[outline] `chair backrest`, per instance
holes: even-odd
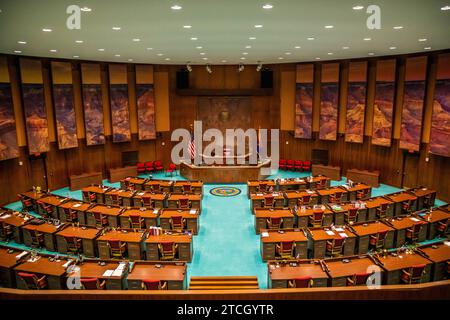
[[[274,197],[272,196],[264,196],[264,202],[265,206],[273,206],[274,202]]]
[[[80,281],[82,285],[82,288],[86,290],[95,290],[99,289],[99,282],[98,278],[81,278]]]
[[[349,217],[352,217],[353,218],[357,216],[358,212],[358,208],[350,208],[348,212],[349,212]]]
[[[155,167],[159,167],[162,166],[162,162],[160,161],[155,161],[154,164]]]
[[[170,254],[174,252],[175,247],[174,242],[160,242],[163,253],[168,253]]]
[[[111,239],[107,241],[109,242],[108,243],[111,249],[116,250],[120,250],[121,248],[121,241],[116,239]]]
[[[389,204],[387,203],[382,203],[380,207],[380,210],[383,211],[387,211],[388,207]]]
[[[297,277],[299,278],[294,278],[294,283],[296,288],[306,288],[310,287],[311,282],[312,278],[313,277]]]
[[[146,279],[148,280],[143,280],[143,283],[147,291],[148,290],[159,290],[160,285],[160,281],[158,280],[154,280]]]
[[[287,160],[287,164],[290,165],[294,165],[294,160]]]
[[[18,276],[23,279],[27,286],[28,287],[37,287],[37,284],[38,278],[36,274],[32,273],[18,272]]]
[[[303,161],[303,165],[306,166],[310,166],[311,165],[311,161]]]
[[[384,241],[387,235],[388,231],[387,230],[385,231],[378,232],[378,241]]]
[[[141,223],[141,216],[138,214],[130,214],[129,216],[130,220],[133,225],[136,224],[140,225]]]
[[[264,192],[267,191],[267,183],[259,183],[259,190]]]
[[[281,241],[280,246],[282,252],[291,252],[293,248],[294,244],[294,241]]]
[[[314,210],[313,213],[313,220],[316,221],[322,221],[324,213],[324,211],[322,210]]]
[[[147,161],[145,164],[145,166],[149,168],[150,166],[150,168],[153,167],[153,161]]]
[[[179,201],[179,207],[181,208],[185,208],[189,206],[189,199],[187,198],[181,198],[177,201]]]
[[[117,194],[111,194],[111,200],[114,201],[118,201],[119,198]]]
[[[83,198],[89,199],[89,192],[87,191],[82,191],[82,194]]]
[[[336,200],[341,200],[343,193],[344,192],[336,192],[334,197],[335,197]]]
[[[176,165],[172,163],[169,165],[169,169],[172,170],[176,170]]]
[[[64,238],[69,246],[76,246],[77,244],[77,238],[75,236],[71,235],[66,235],[68,236],[64,236]]]
[[[366,284],[368,279],[371,274],[372,273],[361,273],[359,274],[355,274],[354,277],[354,285],[362,285]]]
[[[305,204],[309,203],[311,199],[311,195],[304,195],[302,198],[302,203]]]
[[[140,162],[138,162],[137,165],[138,168],[144,168],[145,166],[145,164]]]
[[[279,164],[286,164],[286,159],[280,159],[279,162]]]
[[[334,238],[333,241],[333,246],[336,248],[342,247],[346,238],[342,237],[340,238]]]
[[[269,217],[269,220],[272,226],[280,226],[281,224],[281,218],[279,217]]]
[[[320,188],[321,187],[325,187],[327,183],[327,180],[325,179],[321,179],[319,183]]]
[[[182,187],[184,192],[191,192],[191,185],[189,184],[183,184],[183,185]]]
[[[181,216],[172,216],[171,219],[172,225],[175,227],[182,227],[183,223],[183,217]]]
[[[95,212],[93,212],[94,218],[96,221],[101,221],[103,217],[102,213],[98,212],[93,211]]]
[[[294,164],[296,165],[294,166],[302,166],[303,164],[303,162],[299,160],[295,160]]]
[[[145,206],[151,206],[152,203],[151,198],[152,197],[146,196],[144,196],[141,198],[144,205]]]
[[[423,224],[418,223],[416,224],[414,224],[412,229],[413,231],[413,233],[419,233],[421,229],[422,225]]]
[[[152,190],[155,191],[159,191],[160,189],[160,184],[156,183],[154,184],[152,184]]]
[[[414,278],[418,278],[422,277],[424,271],[426,266],[425,264],[420,264],[422,265],[416,265],[411,267],[411,277]]]

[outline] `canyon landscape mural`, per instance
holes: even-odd
[[[86,142],[88,146],[97,145],[105,144],[104,126],[103,109],[102,98],[101,85],[97,84],[83,84],[83,96],[84,114],[86,137]]]
[[[112,127],[113,138],[113,142],[125,142],[131,140],[129,113],[128,88],[127,84],[111,84],[110,87],[111,113]]]
[[[155,113],[154,94],[153,85],[147,84],[137,84],[136,87],[138,120],[139,136],[139,140],[147,140],[156,138],[155,117]]]
[[[12,103],[11,88],[10,83],[0,83],[0,160],[4,160],[18,157],[19,153],[17,141],[16,126],[13,107]]]
[[[313,83],[296,83],[296,93],[295,116],[295,138],[311,139],[312,135],[312,121],[313,99]]]
[[[337,136],[338,105],[339,91],[339,83],[321,83],[321,90],[320,99],[321,103],[320,110],[320,125],[319,138],[323,140],[336,140]]]
[[[395,86],[394,82],[376,82],[376,89],[374,104],[373,129],[372,136],[372,144],[376,145],[389,147],[391,144],[392,129],[393,111],[395,91]]]
[[[436,80],[434,99],[433,102],[433,109],[430,142],[430,152],[442,156],[450,157],[450,79]]]
[[[56,124],[59,149],[64,149],[76,147],[78,146],[76,120],[73,98],[73,86],[70,84],[57,84],[53,86],[53,92],[55,112]]]
[[[353,82],[354,83],[349,83],[347,99],[346,125],[345,138],[345,142],[351,142],[362,143],[364,136],[364,119],[365,115],[366,95],[366,82],[359,83]]]

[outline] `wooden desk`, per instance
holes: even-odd
[[[270,262],[268,265],[268,286],[273,289],[288,288],[288,284],[289,280],[293,280],[294,278],[305,277],[311,277],[313,281],[312,287],[327,287],[328,279],[328,275],[322,268],[318,261],[296,261],[295,265],[292,263],[282,263]]]
[[[296,190],[303,190],[307,189],[307,183],[304,179],[296,178],[291,178],[289,179],[279,179],[277,180],[278,188],[279,191]]]
[[[201,209],[201,202],[202,196],[199,194],[179,194],[173,193],[168,196],[167,203],[167,207],[170,208],[178,208],[178,200],[184,198],[188,198],[191,204],[190,207],[192,208],[196,208]]]
[[[421,187],[419,188],[415,188],[407,190],[409,192],[413,195],[417,197],[417,203],[416,210],[421,210],[425,208],[424,203],[425,200],[429,199],[429,203],[428,207],[433,207],[435,204],[436,194],[436,190],[429,189],[425,187]]]
[[[86,225],[87,224],[86,219],[86,211],[90,208],[94,206],[95,206],[95,204],[91,204],[84,202],[83,202],[76,200],[71,200],[61,204],[59,207],[59,217],[60,221],[64,223],[65,222],[67,221],[67,217],[65,211],[64,213],[64,209],[69,209],[71,213],[72,212],[75,212],[77,217],[77,221],[82,225]]]
[[[66,227],[62,230],[56,233],[56,240],[58,252],[65,254],[69,253],[67,243],[65,237],[74,237],[81,240],[81,253],[88,257],[96,257],[96,250],[95,239],[101,234],[101,229],[90,227],[79,227],[70,225]]]
[[[92,201],[99,204],[105,204],[105,201],[104,194],[110,190],[112,188],[93,185],[83,188],[82,187],[82,192],[86,192],[90,195],[95,193],[96,197],[96,201]],[[87,202],[91,202],[89,198],[85,198],[83,193],[83,201]]]
[[[295,244],[294,258],[299,259],[307,259],[307,245],[308,241],[307,237],[302,229],[293,229],[291,230],[288,229],[284,230],[261,230],[261,254],[264,261],[270,260],[274,260],[279,257],[276,252],[276,245],[278,245],[283,241],[293,241]],[[263,236],[263,234],[267,234],[269,236]]]
[[[134,202],[133,199],[137,191],[127,190],[123,190],[121,189],[122,192],[119,192],[118,195],[119,199],[119,203],[122,203],[122,206],[127,207],[129,207],[134,206]]]
[[[395,230],[391,227],[385,224],[380,221],[372,221],[374,222],[359,223],[351,225],[351,229],[358,237],[358,249],[356,253],[360,255],[367,253],[369,249],[369,245],[370,235],[375,235],[380,232],[388,231],[388,232],[385,238],[385,242],[384,249],[394,248],[394,238]]]
[[[29,224],[22,226],[23,237],[25,245],[31,247],[32,245],[32,231],[44,234],[43,235],[44,241],[43,245],[47,250],[52,251],[56,251],[55,244],[55,234],[60,230],[65,227],[63,224],[56,226],[53,224],[45,223],[39,225]]]
[[[306,196],[311,196],[310,201],[308,205],[314,205],[318,203],[318,195],[316,191],[308,190],[287,190],[289,191],[284,191],[283,194],[286,200],[285,202],[288,207],[293,208],[297,205],[297,207],[301,205],[298,200],[301,199]]]
[[[170,221],[173,216],[180,216],[187,221],[184,230],[191,230],[195,235],[198,234],[199,225],[198,222],[200,211],[198,208],[186,209],[182,209],[164,208],[159,216],[160,220],[160,224],[161,228],[167,230],[171,230],[171,225]]]
[[[420,265],[425,264],[425,273],[422,278],[421,282],[429,282],[430,280],[431,268],[432,262],[429,260],[416,253],[410,254],[404,253],[400,253],[398,256],[397,253],[391,253],[384,257],[378,256],[378,258],[383,265],[381,266],[385,271],[384,284],[388,285],[392,285],[401,284],[401,278],[402,269],[406,269],[416,265]]]
[[[301,228],[305,228],[313,225],[310,223],[313,216],[314,208],[313,206],[301,206],[299,207],[298,207],[297,211],[293,211],[295,215],[297,218],[297,227]],[[333,223],[334,217],[334,215],[330,208],[326,206],[322,206],[324,207],[324,215],[322,221],[322,226],[329,226]]]
[[[337,186],[338,187],[331,187],[324,189],[317,190],[317,192],[320,198],[318,203],[326,204],[330,202],[329,199],[331,195],[335,195],[336,193],[341,192],[342,193],[341,202],[349,201],[348,200],[348,192],[345,188]]]
[[[440,244],[428,245],[419,248],[427,257],[431,261],[433,262],[431,273],[431,281],[437,281],[444,280],[447,276],[447,263],[450,259],[450,246],[443,243],[438,243]]]
[[[142,208],[129,208],[125,209],[119,217],[120,223],[121,228],[127,229],[131,229],[130,215],[138,215],[144,219],[144,225],[147,230],[152,226],[157,226],[157,220],[161,209],[153,209],[141,207]]]
[[[330,187],[331,183],[331,179],[326,176],[322,175],[313,175],[315,176],[311,176],[304,178],[307,184],[306,187],[308,189],[315,190]]]
[[[120,189],[125,190],[133,189],[134,190],[143,190],[144,188],[144,184],[148,179],[146,178],[128,177],[126,178],[121,180],[120,183]]]
[[[86,225],[94,227],[96,227],[96,222],[95,218],[94,213],[100,213],[105,216],[107,217],[107,226],[109,226],[115,228],[119,226],[119,222],[118,218],[121,213],[123,209],[119,207],[108,206],[99,204],[93,207],[89,208],[86,212]]]
[[[3,213],[0,217],[0,224],[7,226],[11,226],[12,230],[12,234],[10,239],[3,238],[2,240],[5,241],[9,240],[13,240],[18,243],[22,243],[23,241],[22,231],[21,227],[27,223],[32,217],[20,212],[7,211]]]
[[[191,262],[193,253],[193,247],[192,236],[183,232],[171,232],[158,235],[149,235],[145,242],[146,246],[146,253],[147,251],[146,259],[152,261],[161,261],[161,255],[159,250],[158,245],[163,242],[172,242],[178,245],[177,252],[175,256],[175,260],[179,260],[184,261]]]
[[[93,172],[91,173],[86,173],[79,175],[71,175],[69,179],[70,179],[70,189],[71,191],[76,190],[82,189],[82,188],[93,184],[97,184],[97,185],[102,183],[103,177],[102,172]]]
[[[251,205],[251,209],[261,208],[264,206],[264,202],[265,196],[273,196],[274,198],[274,207],[284,207],[285,203],[285,199],[283,193],[281,192],[276,192],[272,193],[258,193],[252,194],[250,195]]]
[[[183,193],[184,191],[183,186],[186,185],[190,185],[191,189],[191,193],[199,194],[203,194],[203,182],[201,181],[175,181],[173,184],[173,190],[171,190],[175,193]]]
[[[41,191],[42,192],[37,192],[32,190],[25,192],[19,194],[27,199],[30,199],[33,204],[33,209],[36,213],[37,211],[37,200],[44,196],[47,196],[48,194]]]
[[[111,230],[98,237],[97,240],[98,250],[100,259],[108,259],[112,258],[110,247],[108,241],[111,240],[119,240],[123,243],[126,243],[126,250],[124,256],[132,260],[143,260],[145,256],[144,242],[148,234],[143,230]]]
[[[377,208],[380,208],[382,204],[387,204],[387,208],[386,215],[387,218],[395,216],[394,215],[394,209],[395,207],[393,202],[389,200],[384,197],[375,197],[364,201],[365,205],[367,209],[367,221],[373,221],[378,220],[377,213]]]
[[[408,213],[403,211],[402,206],[403,202],[410,201],[411,201],[411,212],[416,211],[417,203],[417,197],[405,191],[401,192],[395,193],[394,194],[386,195],[385,197],[394,203],[394,216],[407,214]]]
[[[347,286],[347,278],[351,278],[356,274],[362,274],[369,273],[370,268],[372,268],[375,264],[375,262],[367,256],[355,256],[344,259],[340,258],[323,260],[328,269],[328,274],[331,279],[330,283],[332,287],[341,287]]]
[[[339,181],[342,178],[341,169],[339,166],[329,166],[317,164],[312,164],[311,168],[312,170],[312,175],[324,175],[330,178],[330,179]]]
[[[165,193],[173,192],[173,189],[174,181],[170,180],[147,180],[144,184],[143,189],[146,191],[153,191],[153,187],[156,185],[158,185],[161,190],[158,192]]]
[[[129,267],[129,263],[125,261],[119,262],[108,260],[110,261],[101,261],[105,263],[104,265],[100,265],[100,261],[96,260],[86,260],[76,266],[79,268],[79,275],[82,278],[97,278],[100,282],[105,281],[105,288],[108,290],[121,290],[126,288],[126,276],[128,272]],[[106,276],[104,275],[107,270],[115,270],[119,267],[120,263],[125,264],[125,267],[120,275],[112,276]],[[75,276],[78,274],[71,272],[67,276]]]
[[[358,208],[358,214],[356,223],[357,222],[363,222],[367,221],[367,213],[368,209],[365,206],[364,201],[360,202],[350,203],[342,203],[338,205],[328,205],[330,208],[334,213],[334,219],[335,225],[341,225],[345,223],[348,223],[345,218],[345,215],[348,214],[349,210],[354,208]]]
[[[19,250],[0,247],[0,287],[12,288],[16,288],[16,283],[13,268],[21,262],[15,257],[22,252]]]
[[[366,184],[362,183],[354,183],[352,187],[348,187],[347,185],[343,185],[343,186],[348,192],[348,201],[366,200],[370,198],[371,197],[372,187]],[[362,191],[366,191],[366,195],[360,199],[357,198],[357,193]]]
[[[256,234],[260,234],[261,229],[268,229],[267,219],[270,217],[276,217],[284,219],[281,225],[281,229],[288,229],[293,228],[294,224],[294,216],[291,209],[287,208],[274,208],[269,209],[263,208],[254,208],[255,222],[255,228]]]
[[[51,261],[48,257],[41,256],[38,260],[34,261],[27,260],[13,268],[16,274],[16,281],[18,289],[28,289],[25,283],[18,275],[19,272],[31,273],[35,274],[39,276],[45,275],[48,285],[48,289],[53,290],[60,290],[65,289],[65,279],[66,269],[65,265],[70,265],[70,261],[64,259],[60,259]]]
[[[142,281],[147,279],[158,280],[163,282],[167,282],[167,288],[170,290],[181,290],[185,288],[186,276],[186,263],[157,263],[151,262],[139,261],[134,263],[127,277],[128,285],[129,290],[143,290]]]
[[[348,228],[344,227],[334,228],[336,229],[326,228],[307,228],[309,242],[308,243],[308,248],[311,254],[310,258],[315,259],[322,259],[326,257],[326,241],[336,239],[341,239],[345,233],[346,236],[342,252],[343,256],[353,256],[355,253],[356,237]]]
[[[112,183],[118,182],[127,177],[132,176],[137,176],[137,167],[135,166],[126,166],[128,167],[116,168],[110,168],[109,171],[109,182]]]
[[[249,199],[252,193],[258,193],[259,191],[260,184],[266,184],[267,188],[273,188],[274,191],[276,188],[276,184],[274,180],[249,180],[247,181],[248,195]]]
[[[424,220],[425,221],[429,223],[429,228],[427,238],[429,239],[433,239],[436,237],[439,225],[439,223],[444,223],[447,225],[446,232],[447,236],[450,232],[450,227],[449,229],[450,221],[450,213],[447,212],[440,209],[436,209],[429,213],[428,211],[424,213],[419,213],[419,217],[420,215]]]
[[[136,192],[133,198],[133,203],[135,207],[142,207],[143,203],[142,198],[145,197],[150,197],[152,202],[154,203],[154,207],[157,208],[161,208],[166,207],[166,201],[169,195],[170,194],[164,193],[153,193],[149,191],[140,191]]]
[[[63,203],[70,200],[71,199],[61,197],[54,195],[48,195],[43,197],[42,197],[38,200],[38,204],[40,202],[52,208],[52,212],[50,216],[50,217],[54,219],[58,219],[58,207]],[[42,207],[38,205],[37,208],[37,213],[44,217],[48,217],[48,213],[43,211]]]
[[[373,187],[379,187],[379,175],[380,175],[378,171],[373,171],[373,172],[365,170],[352,169],[348,169],[346,173],[347,180],[351,180],[355,182],[364,183]]]
[[[395,236],[394,247],[398,248],[405,244],[406,240],[406,230],[413,227],[414,225],[418,224],[422,225],[421,226],[418,237],[418,242],[422,242],[426,240],[428,228],[427,223],[419,218],[412,216],[397,216],[397,217],[384,220],[383,222],[394,229],[395,229]]]

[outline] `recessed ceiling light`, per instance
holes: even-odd
[[[245,46],[246,49],[250,49],[251,47],[251,45],[249,45]]]
[[[440,8],[442,9],[440,10],[445,11],[450,10],[450,5],[448,5]]]
[[[417,40],[420,42],[424,42],[428,40],[425,38],[421,38]]]
[[[43,28],[42,31],[45,32],[52,32],[52,29],[48,28]]]
[[[163,56],[165,54],[161,53],[156,54],[159,56]]]
[[[104,48],[100,48],[100,49],[97,50],[100,51],[102,52],[106,50]]]
[[[115,26],[111,28],[113,29],[111,30],[119,31],[117,30],[121,30],[121,27]]]
[[[373,56],[375,54],[373,52],[369,52],[368,55]]]
[[[18,53],[19,54],[23,52],[20,50],[14,50],[14,53]]]
[[[394,50],[398,48],[394,46],[392,46],[388,48],[391,50]]]
[[[174,5],[170,7],[172,8],[170,9],[175,10],[180,10],[183,8],[179,5]]]
[[[308,37],[307,40],[311,40],[309,41],[314,40],[316,39],[313,37]]]
[[[202,49],[204,47],[200,46],[196,46],[196,49]]]
[[[49,51],[54,53],[58,51],[55,49],[50,49]]]
[[[199,39],[196,37],[191,37],[191,40],[195,41]]]
[[[364,6],[358,5],[356,6],[355,6],[351,9],[356,10],[361,10],[365,7]]]
[[[333,55],[333,53],[331,52],[326,53],[329,55]]]
[[[184,25],[183,28],[188,29],[192,28],[192,26],[190,25]]]
[[[394,26],[393,29],[398,30],[403,29],[403,26]]]
[[[73,55],[73,58],[79,58],[79,56],[77,55]]]
[[[153,48],[149,47],[147,48],[145,49],[147,50],[153,50]]]
[[[283,60],[285,58],[281,57],[278,57],[279,60]]]
[[[318,60],[322,59],[319,57],[314,58],[317,60]]]
[[[431,47],[426,47],[423,49],[427,50],[431,50]]]
[[[249,40],[256,40],[256,37],[249,37]]]
[[[19,41],[16,43],[21,44],[27,44],[27,42],[25,41]]]
[[[208,58],[206,57],[201,58],[204,60],[208,60]]]
[[[201,52],[200,55],[205,55],[205,53],[203,52]]]
[[[79,44],[83,43],[83,40],[75,40],[75,42]]]
[[[370,38],[365,38],[362,40],[366,41],[370,41],[372,39]]]
[[[134,42],[138,42],[142,40],[138,38],[137,38],[133,38],[132,41]]]
[[[242,60],[243,60],[247,59],[244,57],[239,58]]]
[[[298,49],[302,48],[300,47],[302,46],[296,46],[293,48]]]
[[[325,28],[327,29],[331,29],[335,27],[332,25],[326,25]]]
[[[90,8],[85,6],[80,9],[80,10],[84,12],[90,12],[93,10]]]
[[[115,57],[120,57],[122,55],[119,54],[115,54]]]
[[[244,52],[241,54],[245,55],[248,55],[248,52]]]
[[[285,52],[286,55],[291,55],[291,52]]]
[[[220,62],[225,63],[227,62],[227,60],[223,60]]]
[[[273,7],[273,5],[271,4],[265,4],[264,6],[263,4],[263,9],[272,9]]]
[[[170,58],[165,58],[166,61],[170,61]]]
[[[343,46],[342,49],[345,50],[349,49],[349,47],[347,46]]]
[[[264,26],[260,24],[258,24],[253,26],[256,28],[261,28]]]
[[[130,61],[130,62],[134,60],[130,58],[130,59],[127,60]]]

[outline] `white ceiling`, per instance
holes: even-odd
[[[399,54],[450,48],[450,10],[441,10],[442,7],[450,5],[450,0],[249,0],[83,0],[0,0],[0,52],[19,55],[90,60],[163,64],[183,64],[190,60],[193,64],[210,64],[263,63],[279,63],[350,58]],[[66,26],[66,7],[72,4],[90,8],[90,12],[81,12],[81,30],[69,30]],[[369,30],[366,26],[366,7],[372,3],[381,7],[381,30]],[[171,6],[176,4],[182,6],[182,10],[172,10]],[[268,2],[274,7],[269,10],[261,8]],[[363,10],[352,10],[355,5],[365,6]],[[42,28],[50,28],[53,32],[43,32]],[[122,27],[120,31],[113,31],[114,26]],[[183,25],[191,25],[191,29],[184,29]],[[326,24],[334,27],[326,30]],[[263,28],[254,28],[260,23]],[[404,27],[396,30],[395,25]],[[306,40],[312,36],[316,40]],[[372,38],[368,42],[363,38]],[[84,43],[75,43],[80,39]],[[192,37],[198,38],[195,42]],[[132,41],[137,38],[141,41]]]

